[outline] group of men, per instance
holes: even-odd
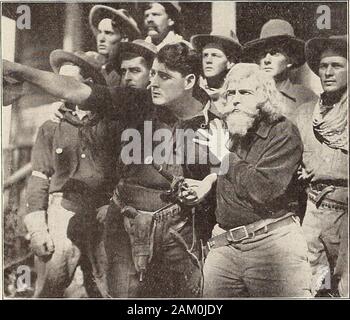
[[[310,297],[318,294],[325,279],[329,276],[333,291],[348,297],[348,177],[347,37],[314,38],[306,42],[296,37],[292,26],[286,21],[278,19],[268,21],[261,30],[260,38],[241,45],[234,33],[231,38],[212,34],[193,35],[189,43],[179,35],[178,24],[182,8],[176,3],[152,3],[146,6],[143,17],[148,36],[143,41],[137,24],[127,11],[98,5],[92,8],[89,21],[97,43],[97,52],[68,52],[58,49],[51,53],[50,62],[54,72],[47,72],[3,60],[5,92],[13,93],[6,79],[30,82],[63,101],[54,121],[47,121],[40,127],[32,156],[33,171],[28,183],[28,213],[24,219],[36,258],[37,283],[34,297],[61,297],[73,278],[77,266],[81,265],[89,297],[215,297]],[[306,62],[320,80],[324,91],[319,98],[309,89],[291,81],[291,71]],[[8,95],[9,102],[16,99]]]

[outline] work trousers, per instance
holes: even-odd
[[[339,279],[339,275],[343,274],[343,279],[341,283],[344,288],[344,277],[348,276],[347,272],[339,272],[338,276],[334,276],[334,270],[336,269],[338,262],[344,264],[345,260],[341,262],[344,258],[339,256],[339,248],[341,244],[341,233],[343,233],[342,239],[346,239],[348,231],[347,227],[342,225],[347,225],[348,215],[346,205],[335,208],[330,208],[333,202],[329,200],[325,200],[317,207],[314,202],[309,199],[307,202],[307,207],[302,227],[308,244],[308,257],[312,270],[312,286],[314,293],[322,286],[322,280],[324,283],[324,289],[337,290]],[[342,250],[345,255],[348,250],[347,240],[342,240]],[[342,270],[348,269],[346,265]],[[340,290],[340,292],[345,290]]]
[[[124,217],[118,212],[110,210],[107,215],[105,246],[109,265],[107,276],[109,292],[112,297],[119,298],[133,297],[131,298],[143,298],[149,297],[183,298],[198,297],[200,294],[202,277],[201,276],[201,267],[198,259],[199,255],[199,244],[193,236],[192,224],[190,219],[178,229],[176,225],[157,223],[154,236],[153,256],[144,275],[143,279],[141,279],[135,268],[132,256],[132,250],[129,237],[124,227]],[[185,243],[180,241],[170,233],[171,226],[181,237]],[[192,254],[186,252],[186,246],[190,250],[193,243]]]
[[[100,297],[105,295],[107,291],[106,277],[104,267],[105,254],[100,230],[97,224],[95,212],[75,212],[65,209],[62,205],[62,194],[54,194],[50,196],[50,201],[47,213],[47,218],[49,233],[53,241],[55,249],[53,254],[47,258],[35,257],[35,266],[37,277],[34,297],[40,298],[63,297],[66,289],[71,283],[77,268],[79,264],[83,273],[85,289],[89,297]]]
[[[224,246],[210,250],[204,264],[204,298],[258,297],[311,297],[309,288],[311,272],[307,259],[307,245],[298,220],[290,224],[240,242]],[[212,233],[213,237],[227,231],[216,225]]]

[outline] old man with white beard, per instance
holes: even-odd
[[[273,79],[256,65],[240,63],[234,66],[228,74],[225,85],[226,102],[220,111],[224,116],[223,123],[217,119],[211,123],[211,131],[200,130],[202,137],[196,142],[208,146],[221,162],[222,174],[218,176],[217,187],[217,195],[216,224],[212,232],[212,238],[208,241],[209,251],[204,267],[204,297],[303,297],[310,296],[309,284],[311,272],[307,260],[307,247],[298,219],[291,205],[294,199],[293,186],[297,169],[301,161],[303,148],[298,129],[281,114],[282,103]]]

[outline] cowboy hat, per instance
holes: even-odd
[[[120,46],[122,54],[124,52],[130,52],[135,53],[143,57],[147,60],[153,60],[157,53],[157,49],[156,46],[151,43],[145,41],[145,40],[138,39],[131,42],[121,42]]]
[[[95,36],[98,32],[98,25],[101,20],[105,18],[109,18],[112,19],[112,23],[115,27],[120,28],[125,28],[126,34],[133,38],[137,38],[142,35],[136,22],[130,15],[128,11],[124,9],[115,9],[107,6],[101,5],[96,5],[90,10],[89,17],[89,24]]]
[[[104,57],[96,52],[91,51],[87,52],[83,52],[79,51],[74,53],[66,51],[60,49],[56,49],[50,53],[50,64],[54,72],[58,74],[62,65],[68,62],[73,64],[79,67],[87,73],[87,75],[93,79],[95,83],[101,84],[105,84],[105,80],[101,72],[100,73],[101,68],[104,63]]]
[[[207,44],[213,43],[218,45],[223,48],[224,53],[229,57],[234,57],[239,58],[242,52],[242,47],[238,39],[235,34],[231,31],[232,37],[228,37],[214,34],[213,33],[209,34],[199,34],[192,36],[190,40],[194,48],[199,52],[201,52]]]
[[[295,63],[293,64],[293,68],[299,67],[305,63],[304,48],[305,42],[299,38],[295,37],[294,30],[290,23],[284,20],[278,19],[272,19],[265,23],[262,28],[259,39],[255,39],[244,44],[244,57],[250,57],[254,59],[267,48],[272,47],[280,47],[285,50],[287,54],[295,59]]]
[[[146,10],[154,3],[157,3],[164,7],[165,10],[169,17],[175,20],[178,20],[180,17],[181,11],[181,7],[178,1],[166,2],[159,2],[156,1],[152,2],[147,2],[143,4],[143,9]]]
[[[181,12],[181,7],[178,1],[174,1],[172,2],[159,2],[165,9],[165,10],[169,16],[173,19],[178,20],[180,16]]]
[[[333,48],[343,56],[347,57],[347,35],[339,35],[337,36],[331,36],[327,38],[325,37],[319,37],[313,38],[307,41],[305,47],[305,55],[307,63],[311,70],[317,75],[319,75],[319,67],[320,59],[321,55],[326,49]]]

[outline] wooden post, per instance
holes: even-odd
[[[229,1],[212,1],[212,32],[224,36],[230,36],[232,31],[236,33],[236,3]]]
[[[66,3],[65,18],[64,35],[63,44],[63,49],[72,52],[82,50],[83,33],[82,16],[82,9],[79,3]]]

